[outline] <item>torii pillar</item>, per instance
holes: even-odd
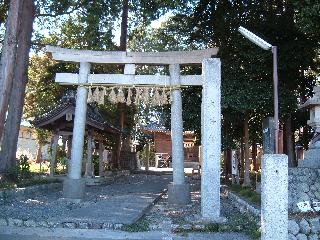
[[[220,215],[220,180],[221,130],[221,63],[219,58],[211,58],[209,59],[204,59],[202,65],[203,88],[202,93],[201,120],[201,138],[202,150],[201,157],[202,155],[201,178],[201,214],[204,219],[215,222],[219,222],[223,220]]]
[[[72,148],[71,155],[70,167],[68,170],[68,177],[64,180],[63,189],[63,196],[66,198],[72,199],[76,201],[80,201],[83,197],[85,188],[85,181],[81,175],[82,167],[83,151],[86,121],[87,109],[87,98],[88,92],[85,86],[79,85],[77,89],[75,116],[73,130]],[[84,62],[80,62],[80,70],[78,80],[79,84],[88,83],[88,76],[90,72],[90,63]]]
[[[173,181],[173,183],[170,183],[168,187],[168,204],[179,204],[183,205],[187,204],[191,201],[190,197],[190,193],[189,184],[185,184],[184,167],[184,157],[183,134],[182,106],[181,89],[174,89],[171,94],[171,128],[172,150]],[[180,68],[179,64],[172,64],[169,66],[170,74],[170,84],[176,87],[180,85]]]

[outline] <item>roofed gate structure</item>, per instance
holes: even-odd
[[[203,218],[214,221],[220,220],[220,163],[221,141],[221,89],[221,66],[220,59],[211,57],[217,54],[218,48],[204,50],[167,52],[145,52],[141,53],[129,52],[114,52],[79,50],[64,49],[57,47],[47,46],[47,52],[51,52],[54,60],[67,62],[80,63],[80,69],[79,74],[61,73],[56,74],[56,82],[61,84],[78,85],[73,133],[71,160],[68,177],[64,182],[63,192],[64,197],[78,200],[82,198],[85,184],[81,174],[81,163],[83,151],[88,90],[85,86],[96,85],[100,86],[104,85],[145,86],[171,86],[171,117],[172,151],[173,181],[168,187],[168,203],[187,204],[190,200],[189,184],[185,183],[184,168],[183,134],[181,86],[203,86],[202,95],[201,118],[202,144],[201,211]],[[135,75],[135,64],[142,65],[169,65],[170,76],[160,75]],[[124,74],[90,74],[90,65],[95,63],[102,64],[120,64],[125,65]],[[180,75],[180,65],[202,64],[202,75]]]
[[[37,117],[31,122],[35,127],[48,130],[54,133],[52,145],[52,150],[50,164],[50,176],[53,176],[56,163],[57,148],[59,136],[62,136],[67,142],[68,149],[67,158],[69,157],[71,146],[74,122],[76,103],[76,99],[75,92],[69,89],[60,100],[47,112]],[[103,167],[102,163],[103,159],[103,151],[105,148],[101,135],[102,134],[106,133],[110,135],[118,135],[122,132],[119,129],[112,125],[103,118],[96,107],[89,104],[87,106],[85,125],[88,141],[87,151],[86,172],[87,177],[94,177],[94,172],[92,160],[92,152],[93,148],[92,143],[93,138],[99,142],[99,175],[103,176]]]

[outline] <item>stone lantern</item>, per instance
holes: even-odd
[[[300,109],[309,109],[310,113],[310,118],[307,122],[308,125],[311,126],[314,131],[314,135],[310,143],[310,145],[308,151],[306,151],[305,156],[303,160],[299,160],[298,167],[320,168],[320,86],[315,86],[313,90],[314,94],[312,98],[308,99],[304,104],[300,106]]]

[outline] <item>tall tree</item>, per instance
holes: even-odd
[[[24,0],[22,8],[21,21],[19,28],[17,55],[20,56],[16,58],[11,92],[10,96],[8,113],[5,125],[5,129],[0,154],[1,170],[9,169],[11,167],[15,164],[16,157],[17,143],[19,132],[25,94],[25,90],[28,79],[28,74],[27,74],[29,58],[29,52],[31,45],[31,38],[35,11],[34,0]]]
[[[6,26],[6,30],[4,42],[2,50],[1,58],[0,77],[0,139],[2,138],[8,105],[10,92],[12,84],[17,45],[17,38],[19,26],[20,17],[23,1],[11,1],[10,4]]]

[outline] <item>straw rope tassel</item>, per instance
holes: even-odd
[[[99,102],[99,93],[100,95],[99,89],[100,88],[96,87],[93,93],[93,101],[97,102],[98,104]]]
[[[104,98],[105,94],[104,93],[104,89],[100,90],[99,93],[98,104],[99,104],[103,105],[104,103]]]
[[[166,91],[165,93],[165,88],[162,89],[161,100],[161,104],[164,105],[168,104],[167,95]]]
[[[112,86],[111,91],[109,95],[109,101],[114,104],[117,102],[117,98],[116,94],[114,90],[114,86],[113,88]]]
[[[134,103],[135,105],[139,105],[140,99],[141,95],[140,97],[142,91],[141,90],[140,88],[136,88],[136,94]]]
[[[149,88],[144,88],[143,92],[143,96],[142,97],[143,101],[146,105],[149,104]]]
[[[132,104],[131,98],[132,96],[132,92],[130,87],[128,90],[128,92],[126,104],[129,106]]]
[[[125,103],[126,102],[125,95],[124,94],[123,89],[121,86],[118,90],[117,102],[118,101],[120,103]]]
[[[93,98],[91,86],[88,88],[88,94],[87,101],[88,103],[92,103],[93,102]]]
[[[158,88],[155,89],[154,100],[153,98],[154,102],[154,106],[161,106],[161,98]]]
[[[172,92],[170,87],[169,93],[168,91],[167,94],[167,104],[171,104],[172,100],[171,95]]]

